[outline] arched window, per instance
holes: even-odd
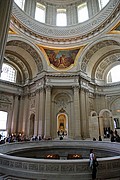
[[[78,20],[79,24],[81,22],[83,22],[89,19],[88,12],[87,3],[86,2],[81,4],[78,6]]]
[[[15,3],[23,10],[24,10],[25,0],[14,0]]]
[[[36,5],[35,15],[35,19],[40,22],[45,23],[45,15],[46,7],[43,5],[37,2]]]
[[[16,82],[16,78],[17,72],[13,67],[7,64],[3,63],[2,67],[2,71],[0,79],[12,82]]]
[[[6,126],[7,128],[7,117],[8,113],[3,111],[0,111],[0,134],[2,135],[2,139],[5,139],[3,138],[7,136]]]
[[[99,9],[101,10],[104,6],[105,8],[106,4],[110,1],[108,0],[98,0],[99,4]]]
[[[58,26],[66,26],[67,24],[66,10],[67,9],[57,9],[57,13],[56,24]]]
[[[109,83],[112,83],[120,81],[120,65],[118,65],[114,67],[108,72],[107,79],[108,84]]]

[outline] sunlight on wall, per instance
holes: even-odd
[[[109,72],[107,76],[107,82],[109,83],[116,82],[120,81],[120,65],[116,65],[118,66],[113,67]]]

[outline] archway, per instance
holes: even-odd
[[[59,113],[57,117],[57,128],[58,136],[61,135],[67,137],[68,135],[68,116],[64,113]]]
[[[30,119],[30,129],[29,134],[31,138],[34,134],[34,128],[35,118],[35,114],[31,114]]]
[[[114,125],[112,117],[112,113],[107,109],[104,109],[100,111],[99,116],[99,124],[100,128],[99,126],[100,130],[100,136],[101,136],[105,138],[109,138],[110,136],[110,131],[114,129]]]

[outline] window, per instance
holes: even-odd
[[[37,2],[36,5],[35,18],[36,20],[40,22],[45,23],[45,10],[46,10],[45,6]]]
[[[104,6],[105,8],[106,4],[110,1],[108,0],[98,0],[99,4],[100,11]]]
[[[24,10],[25,0],[14,0],[15,3],[23,10]]]
[[[3,111],[0,111],[0,133],[2,136],[1,140],[2,139],[4,139],[7,135],[6,127],[7,123],[7,117],[8,113]]]
[[[114,67],[108,72],[107,79],[108,84],[109,83],[112,83],[120,81],[120,65],[118,65]]]
[[[3,63],[1,76],[0,79],[12,82],[16,82],[16,78],[17,72],[13,67],[7,64]]]
[[[0,112],[0,130],[6,130],[6,126],[7,118],[7,112],[1,111]]]
[[[88,12],[87,3],[86,2],[84,3],[79,5],[78,8],[78,20],[79,24],[81,22],[83,22],[89,19]]]
[[[66,10],[67,9],[57,9],[57,14],[56,25],[59,26],[66,26],[67,24]]]

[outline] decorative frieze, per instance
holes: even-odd
[[[59,178],[65,176],[67,180],[71,177],[69,176],[74,174],[74,177],[83,176],[81,177],[85,178],[89,176],[91,177],[91,173],[89,170],[89,165],[88,167],[89,160],[89,156],[88,159],[74,160],[76,161],[70,160],[57,160],[57,161],[53,159],[52,160],[40,159],[35,159],[31,158],[27,158],[17,157],[12,156],[4,154],[0,154],[0,174],[3,173],[8,173],[9,171],[9,176],[14,176],[14,172],[16,176],[16,177],[30,179],[34,176],[34,178],[42,178],[43,174],[45,179],[46,178],[50,175],[51,177],[59,174]],[[99,163],[97,175],[98,175],[98,178],[114,178],[119,177],[120,173],[119,171],[120,167],[120,160],[119,156],[113,156],[115,157],[99,158],[98,159]],[[120,149],[119,147],[119,143],[116,143],[114,147],[112,142],[107,142],[105,145],[105,142],[95,142],[91,141],[91,143],[88,141],[72,141],[63,141],[63,146],[66,147],[70,147],[70,146],[75,148],[75,146],[78,148],[85,147],[89,150],[92,146],[96,149],[97,149],[96,153],[101,149],[107,151],[117,154],[119,154]],[[23,149],[21,150],[28,148],[36,148],[40,147],[43,149],[44,147],[49,149],[50,146],[59,147],[61,150],[61,142],[57,141],[50,141],[44,142],[46,141],[42,141],[40,142],[31,142],[19,143],[7,144],[0,146],[0,152],[8,153],[13,151],[19,151],[21,147]]]

